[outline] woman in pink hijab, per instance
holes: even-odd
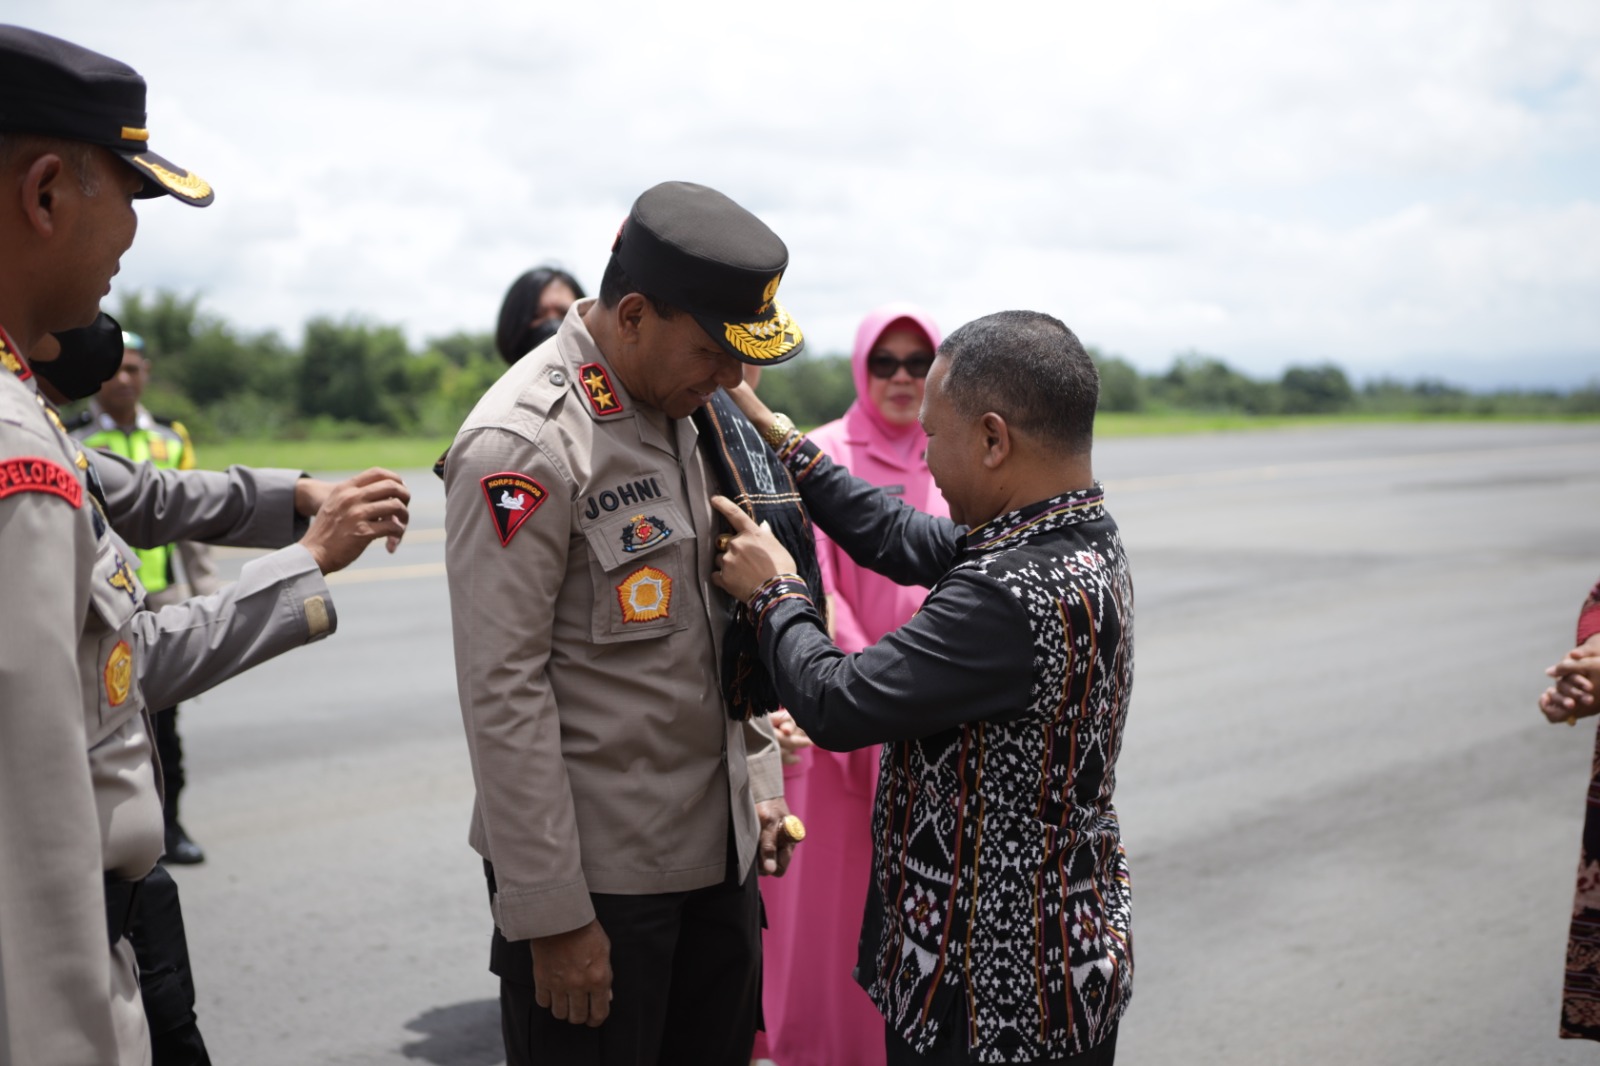
[[[784,772],[787,804],[806,824],[807,836],[783,879],[761,879],[769,926],[765,938],[764,990],[765,1046],[756,1052],[782,1066],[882,1066],[885,1060],[884,1027],[880,1013],[852,978],[870,871],[872,811],[880,749],[876,746],[844,754],[804,746]],[[842,417],[808,434],[835,461],[922,511],[941,516],[949,513],[923,459],[927,441],[918,421],[925,379],[942,335],[931,318],[913,304],[895,303],[874,309],[859,326],[852,355],[857,399]],[[817,547],[837,645],[847,653],[859,652],[909,620],[924,600],[926,588],[902,586],[860,567],[818,530]]]

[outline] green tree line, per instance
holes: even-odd
[[[479,397],[505,369],[488,332],[461,332],[429,340],[415,350],[398,327],[357,318],[311,318],[294,345],[274,331],[250,333],[201,308],[200,296],[163,291],[127,295],[116,314],[126,329],[144,336],[153,365],[146,405],[159,414],[183,420],[198,438],[352,439],[377,433],[438,436],[453,433]],[[1408,382],[1385,378],[1356,386],[1334,362],[1289,367],[1276,379],[1255,378],[1229,366],[1222,358],[1198,353],[1181,354],[1164,373],[1144,373],[1122,358],[1092,350],[1101,374],[1101,410],[1115,412],[1299,415],[1306,414],[1580,416],[1600,415],[1600,379],[1581,389],[1475,393],[1432,378]],[[814,352],[765,372],[759,389],[769,404],[805,426],[838,418],[856,396],[848,357]]]

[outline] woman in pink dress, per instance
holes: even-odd
[[[766,1042],[756,1052],[782,1066],[882,1066],[886,1058],[882,1017],[852,976],[870,872],[872,807],[878,772],[878,746],[843,754],[805,746],[784,770],[787,805],[806,823],[807,835],[783,879],[763,878],[761,884],[769,925],[765,938],[764,991]],[[888,489],[919,510],[942,516],[949,513],[924,461],[926,440],[918,421],[926,376],[941,336],[931,317],[911,304],[897,303],[874,309],[859,326],[852,355],[857,398],[844,416],[808,434],[830,457],[857,476]],[[829,602],[835,641],[844,652],[859,652],[907,621],[921,605],[927,589],[901,586],[858,566],[818,530],[817,550]]]

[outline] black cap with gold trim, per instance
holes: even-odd
[[[667,182],[650,188],[636,200],[611,249],[622,270],[640,291],[692,315],[712,338],[739,361],[768,367],[791,359],[805,350],[802,330],[775,297],[788,261],[787,247],[762,221],[726,196],[705,186],[682,182]]]
[[[146,181],[140,197],[168,194],[192,206],[205,207],[215,198],[209,183],[149,150],[145,108],[146,82],[137,72],[125,64],[69,42],[18,26],[0,26],[0,132],[35,134],[100,145],[116,153],[142,174]]]

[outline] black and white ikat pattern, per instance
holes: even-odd
[[[917,741],[884,745],[874,818],[876,883],[885,911],[869,992],[893,1028],[919,1051],[930,1048],[948,1018],[966,1018],[968,1031],[959,1035],[983,1063],[1024,1062],[1081,1053],[1101,1042],[1131,997],[1130,882],[1111,793],[1132,682],[1132,589],[1125,553],[1098,486],[1011,513],[971,533],[956,570],[975,570],[996,582],[996,595],[1013,595],[1025,610],[1034,648],[1031,706],[1011,722],[978,722]],[[1020,634],[974,634],[974,654],[981,655],[983,640],[1019,639]],[[964,994],[964,1010],[951,1011],[956,997]]]

